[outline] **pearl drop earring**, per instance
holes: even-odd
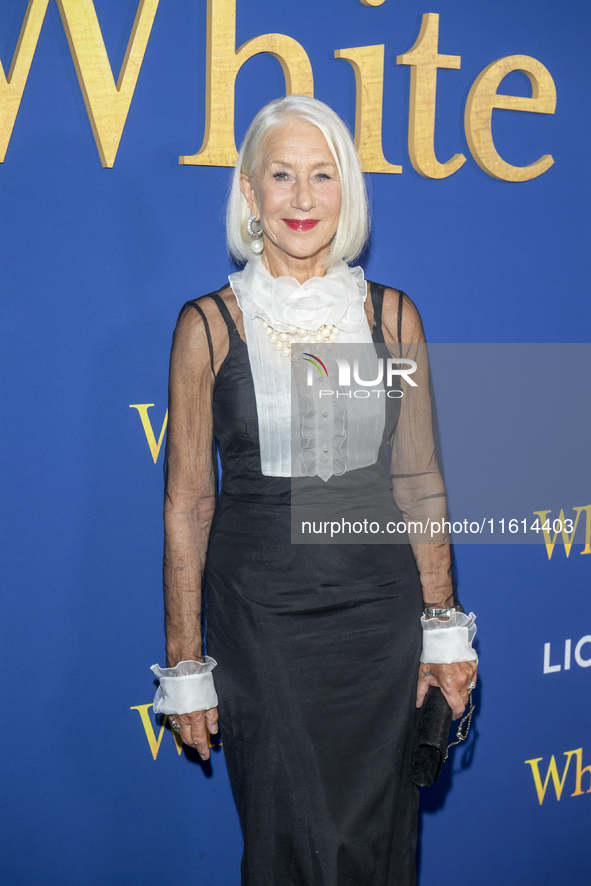
[[[252,215],[247,222],[247,230],[250,236],[254,238],[250,243],[250,247],[253,252],[258,255],[263,252],[264,245],[262,240],[263,234],[262,226],[259,221],[260,228],[257,232],[253,227],[253,222],[257,221],[256,215]]]

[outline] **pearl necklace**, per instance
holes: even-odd
[[[293,356],[290,345],[294,345],[300,350],[304,350],[309,343],[318,343],[325,347],[318,349],[324,354],[329,346],[337,342],[340,330],[338,326],[330,325],[321,326],[316,332],[302,328],[295,328],[293,332],[286,333],[278,331],[261,318],[262,327],[277,351],[281,351],[282,355],[289,357]]]

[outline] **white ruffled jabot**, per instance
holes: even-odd
[[[337,325],[342,332],[357,332],[363,324],[366,290],[363,269],[359,267],[351,268],[341,260],[331,268],[324,277],[314,277],[301,284],[293,277],[283,276],[275,278],[268,272],[261,260],[250,260],[242,271],[230,275],[229,280],[243,314],[251,319],[258,318],[263,319],[277,331],[294,333],[298,327],[314,332],[324,325]]]

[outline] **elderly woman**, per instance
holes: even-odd
[[[169,715],[183,742],[209,757],[207,734],[218,732],[218,710],[228,770],[244,836],[242,883],[251,886],[397,886],[414,883],[418,793],[409,776],[417,713],[430,684],[441,687],[457,719],[462,714],[477,671],[465,615],[445,641],[447,627],[456,625],[449,548],[443,536],[434,544],[354,544],[291,544],[290,507],[294,462],[290,444],[290,384],[295,360],[341,343],[374,347],[424,342],[421,320],[413,303],[400,291],[366,283],[361,268],[351,266],[368,237],[368,210],[363,177],[351,137],[341,119],[321,101],[296,95],[267,104],[252,122],[237,159],[227,213],[227,236],[230,253],[245,269],[230,276],[230,285],[183,306],[174,334],[170,370],[164,564],[168,668],[153,667],[161,681],[153,709]],[[434,459],[429,402],[411,412],[403,395],[383,406],[376,457],[360,462],[351,451],[325,446],[299,472],[311,488],[338,490],[350,481],[367,491],[386,489],[393,520],[418,515],[424,502],[444,502],[444,488]],[[437,620],[431,659],[423,643],[425,612]],[[359,417],[348,403],[347,432],[351,440]],[[222,463],[221,492],[217,498],[216,438]],[[385,452],[399,461],[389,470]],[[417,396],[429,399],[426,383]],[[201,630],[205,624],[207,657]]]

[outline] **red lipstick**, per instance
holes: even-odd
[[[319,220],[311,219],[295,219],[283,218],[282,220],[293,230],[301,232],[306,232],[311,230],[318,224]]]

